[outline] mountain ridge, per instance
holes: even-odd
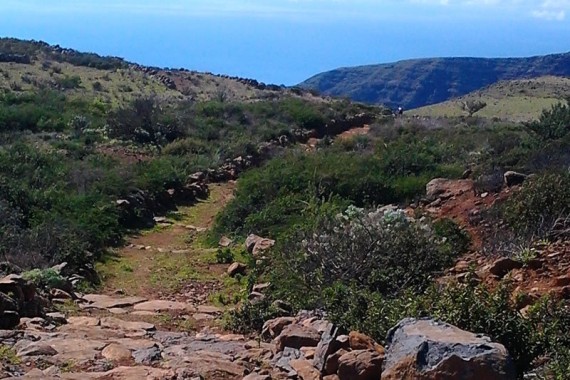
[[[438,103],[473,92],[502,80],[533,78],[547,75],[570,76],[570,52],[520,58],[496,58],[454,57],[410,59],[395,62],[340,68],[318,74],[300,83],[299,87],[320,91],[323,95],[348,97],[355,101],[376,104],[384,104],[392,107],[401,106],[407,109]]]

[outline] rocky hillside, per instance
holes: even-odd
[[[441,58],[406,60],[393,63],[342,68],[319,74],[301,83],[299,87],[317,90],[325,95],[348,97],[356,101],[377,104],[383,104],[393,107],[401,106],[409,109],[442,102],[452,98],[461,96],[502,80],[529,78],[547,75],[566,76],[570,75],[570,53],[524,58],[504,58],[499,59],[477,58]]]

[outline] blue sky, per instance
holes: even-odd
[[[115,55],[143,64],[167,67],[178,67],[253,78],[269,83],[293,85],[317,73],[339,67],[388,62],[411,58],[449,56],[501,57],[538,55],[570,51],[570,0],[159,0],[0,0],[0,36],[42,40],[50,43],[105,55]]]

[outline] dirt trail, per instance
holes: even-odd
[[[124,296],[139,297],[151,300],[161,300],[183,302],[194,306],[211,305],[212,294],[219,292],[223,293],[230,284],[224,283],[224,274],[227,268],[226,264],[217,264],[215,257],[216,249],[205,248],[202,242],[208,229],[212,227],[216,214],[232,199],[235,183],[211,184],[209,198],[192,206],[180,207],[178,211],[152,229],[129,238],[125,247],[118,250],[97,268],[103,280],[103,288],[97,293],[114,297]],[[163,318],[162,327],[171,328],[176,326],[168,326],[169,318]]]

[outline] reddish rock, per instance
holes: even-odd
[[[295,318],[291,317],[281,317],[279,318],[272,319],[265,322],[262,328],[262,334],[261,334],[264,339],[269,340],[279,336],[285,327],[295,322]]]
[[[82,308],[86,309],[90,308],[99,309],[105,309],[116,308],[129,307],[148,300],[146,298],[136,297],[112,297],[107,295],[93,294],[89,294],[82,297],[82,298],[90,303],[86,305],[81,305]]]
[[[352,350],[373,350],[377,352],[383,356],[385,352],[383,347],[375,342],[372,338],[366,335],[356,331],[349,332],[349,345]]]
[[[17,352],[17,356],[21,357],[24,356],[52,356],[57,355],[58,352],[52,347],[50,345],[39,343],[33,343],[25,347]]]
[[[111,343],[102,350],[101,355],[105,358],[109,360],[116,361],[123,361],[131,359],[132,355],[130,350],[121,344],[115,343]]]
[[[314,347],[301,347],[300,350],[302,352],[305,359],[309,360],[313,359],[315,354],[316,348]]]
[[[302,380],[321,380],[321,375],[319,371],[313,367],[311,362],[307,360],[303,359],[297,359],[289,361],[290,366],[294,369],[298,376]]]
[[[271,376],[267,375],[264,375],[255,373],[251,373],[243,378],[242,380],[271,380]]]
[[[163,300],[151,300],[134,305],[133,309],[136,311],[148,311],[152,312],[175,311],[186,311],[190,312],[195,311],[195,307],[191,305],[186,303],[173,301]]]
[[[339,359],[338,374],[339,380],[379,380],[382,372],[382,365],[384,357],[375,351],[369,350],[355,350],[342,355]]]
[[[281,333],[276,339],[276,348],[278,352],[283,350],[286,347],[298,349],[302,347],[316,347],[320,340],[320,334],[315,329],[295,324],[292,324],[285,327]]]
[[[437,198],[443,198],[447,199],[455,195],[459,195],[468,192],[474,192],[474,184],[472,180],[453,180],[441,178],[437,178],[430,181],[426,186],[426,197],[430,200],[434,200]]]
[[[553,285],[556,287],[564,287],[570,285],[570,275],[565,275],[555,278],[554,283]]]
[[[323,372],[325,374],[335,374],[338,372],[339,362],[339,358],[345,354],[349,352],[349,351],[344,349],[340,349],[327,357],[325,365]]]
[[[502,278],[503,277],[512,270],[522,268],[523,264],[510,258],[504,258],[497,259],[490,267],[488,271],[492,274]]]

